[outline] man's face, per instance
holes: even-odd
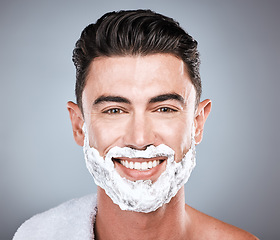
[[[99,151],[100,156],[105,156],[108,151],[114,146],[125,147],[129,147],[140,150],[146,149],[147,146],[152,145],[157,146],[164,143],[175,151],[175,161],[179,162],[190,147],[192,126],[195,119],[195,90],[187,73],[183,61],[172,55],[166,54],[155,54],[146,56],[102,57],[94,59],[90,67],[82,98],[83,104],[84,118],[89,136],[90,145]],[[115,167],[121,176],[131,180],[147,179],[156,180],[165,169],[166,163],[165,159],[155,159],[161,160],[158,166],[149,170],[141,171],[127,168],[118,161],[114,161]],[[119,159],[142,163],[148,159]]]

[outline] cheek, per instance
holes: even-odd
[[[123,132],[123,124],[118,124],[117,120],[113,125],[112,122],[108,122],[103,120],[94,120],[96,121],[91,121],[90,128],[90,146],[91,146],[98,150],[101,156],[104,156],[109,149],[114,146],[117,146],[118,140],[119,138],[120,140],[121,134],[119,133]]]
[[[167,145],[172,148],[175,152],[175,159],[176,161],[180,161],[189,148],[191,143],[191,131],[192,123],[185,118],[180,118],[182,119],[175,119],[169,122],[164,122],[166,123],[159,125],[158,123],[157,126],[161,126],[162,127],[158,128],[157,135],[161,140],[161,142]]]

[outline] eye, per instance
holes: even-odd
[[[177,112],[178,110],[167,107],[163,107],[159,108],[155,111],[157,112],[168,113]]]
[[[120,114],[124,113],[124,111],[118,108],[113,108],[106,110],[101,113],[110,114]]]

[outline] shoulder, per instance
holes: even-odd
[[[13,239],[14,240],[23,240],[42,239],[40,240],[49,239],[90,239],[86,236],[92,236],[92,222],[94,220],[96,213],[96,195],[92,194],[81,198],[71,200],[64,203],[45,212],[36,215],[31,218],[22,224],[20,228],[17,231]]]
[[[194,231],[193,230],[195,236],[194,239],[211,239],[216,240],[220,239],[235,240],[258,240],[258,238],[246,231],[234,226],[214,218],[201,212],[186,205],[186,209],[190,215],[192,220]]]

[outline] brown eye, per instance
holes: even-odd
[[[103,112],[103,113],[112,114],[119,114],[124,113],[124,111],[118,108],[111,108],[113,109],[109,109]]]
[[[172,109],[168,107],[162,107],[158,109],[157,108],[157,112],[161,112],[165,113],[176,112],[177,110]]]

